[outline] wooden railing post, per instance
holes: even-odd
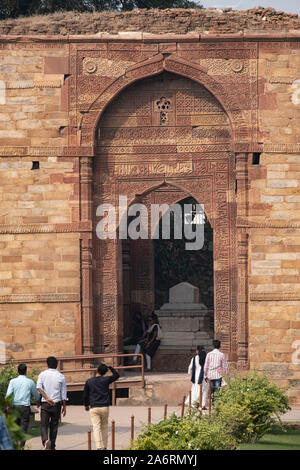
[[[115,406],[116,406],[116,386],[114,381],[112,384],[112,405]]]
[[[211,380],[209,380],[209,416],[211,413],[212,403],[211,388]]]
[[[111,430],[112,436],[111,434],[112,440],[112,450],[115,450],[115,422],[114,419],[111,423]]]
[[[132,414],[131,419],[131,446],[134,440],[134,417]]]
[[[91,442],[91,430],[88,430],[88,450],[91,450],[92,449]]]
[[[144,363],[144,357],[145,356],[141,355],[141,370],[142,378],[143,388],[145,385],[145,378]]]
[[[151,407],[149,407],[148,410],[148,424],[151,424]]]
[[[183,418],[184,414],[185,402],[185,397],[186,399],[185,395],[182,400],[181,414],[181,418]]]
[[[164,420],[168,419],[167,418],[167,409],[168,405],[166,403],[164,406]]]
[[[202,414],[202,395],[203,397],[202,393],[203,395],[202,386],[202,382],[200,385],[200,393],[199,404],[200,414]]]

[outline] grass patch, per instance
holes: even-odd
[[[300,450],[300,425],[291,425],[289,426],[285,426],[285,430],[283,430],[279,427],[274,426],[270,431],[263,436],[257,443],[253,444],[241,444],[238,448],[238,450]]]

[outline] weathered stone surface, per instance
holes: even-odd
[[[125,41],[129,39],[141,40],[143,31],[154,34],[146,35],[148,41],[155,33],[158,37],[162,33],[171,33],[170,38],[185,34],[191,31],[190,40],[197,40],[198,36],[196,32],[200,31],[217,33],[240,32],[244,30],[256,31],[254,30],[269,31],[295,30],[300,28],[298,15],[280,12],[276,12],[273,8],[259,7],[244,11],[235,11],[229,8],[221,9],[210,8],[205,10],[168,9],[161,11],[155,10],[135,10],[131,12],[120,13],[108,12],[79,14],[78,12],[58,13],[51,15],[19,20],[8,19],[0,22],[0,34],[30,34],[34,35],[41,34],[57,34],[65,35],[70,34],[79,35],[98,34],[104,32],[113,34]],[[106,37],[105,33],[101,37]]]
[[[214,229],[214,335],[220,338],[228,358],[240,366],[265,370],[285,388],[300,378],[298,358],[300,289],[300,225],[299,38],[296,33],[286,32],[279,41],[280,29],[299,29],[299,18],[280,15],[269,9],[258,8],[247,14],[235,12],[200,11],[154,12],[133,12],[126,14],[77,15],[81,18],[79,37],[16,38],[8,33],[21,34],[28,19],[0,23],[0,31],[7,35],[1,39],[0,62],[1,97],[0,102],[0,337],[13,357],[59,355],[96,351],[116,351],[121,348],[124,325],[137,307],[146,313],[154,309],[152,254],[150,247],[142,244],[126,268],[134,270],[128,304],[121,289],[122,257],[117,241],[100,242],[93,234],[96,207],[102,202],[116,203],[119,194],[126,194],[130,203],[139,195],[145,203],[173,203],[191,194],[202,204]],[[204,341],[199,318],[185,316],[179,313],[176,324],[166,320],[165,332],[174,349],[180,346],[184,359],[176,359],[179,368],[187,360],[185,333],[193,332],[191,348]],[[50,33],[64,29],[64,33],[78,33],[78,22],[63,13],[52,24],[26,25],[26,33]],[[256,36],[249,32],[229,36],[224,34],[243,29],[258,30],[263,23],[265,32]],[[81,33],[116,32],[126,28],[127,34],[86,37]],[[168,110],[162,112],[161,103],[168,103]],[[158,354],[157,365],[163,366]],[[267,31],[273,27],[277,35]]]

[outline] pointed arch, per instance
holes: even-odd
[[[84,134],[89,143],[85,142],[85,146],[89,146],[94,148],[95,136],[98,124],[104,111],[111,101],[121,92],[136,81],[162,73],[164,70],[192,80],[203,86],[213,95],[223,108],[228,116],[232,129],[235,130],[235,124],[237,120],[233,118],[233,112],[239,112],[239,125],[245,125],[243,116],[237,100],[227,93],[223,85],[208,74],[206,69],[193,62],[189,62],[174,54],[169,55],[165,54],[157,54],[157,55],[145,61],[136,64],[126,69],[125,73],[104,89],[94,102],[90,106],[88,110],[83,115],[80,126],[81,134]]]

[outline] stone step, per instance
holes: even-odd
[[[191,388],[190,376],[186,373],[174,372],[148,372],[145,376],[145,388],[136,387],[129,389],[129,398],[117,398],[117,404],[121,406],[162,406],[166,404],[173,406],[181,405],[183,396],[187,397]],[[289,405],[292,407],[300,407],[300,386],[298,385],[287,390],[287,394],[289,399]]]
[[[160,374],[150,373],[146,375],[145,384],[145,388],[129,388],[129,398],[117,398],[117,405],[124,406],[162,406],[166,404],[172,406],[176,406],[182,403],[183,396],[187,396],[191,388],[190,377],[185,373],[173,373]]]

